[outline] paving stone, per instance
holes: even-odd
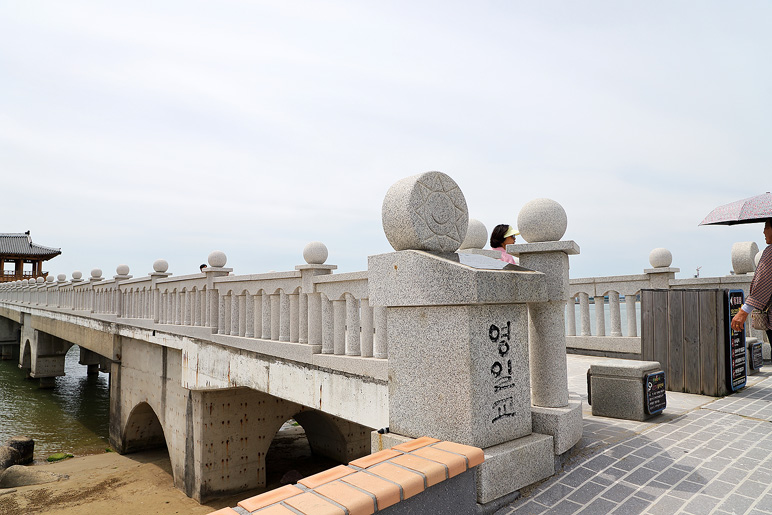
[[[724,502],[718,506],[718,510],[724,510],[731,513],[746,513],[754,503],[754,499],[737,494],[731,494]]]
[[[622,483],[618,483],[607,490],[601,494],[601,497],[618,503],[622,501],[633,494],[636,489],[627,486]]]
[[[677,511],[685,502],[684,500],[669,495],[665,495],[649,508],[647,512],[656,515],[671,515]]]
[[[716,507],[722,500],[722,499],[717,498],[702,494],[698,494],[690,500],[683,509],[687,513],[697,515],[703,515],[708,513]]]
[[[671,467],[663,472],[656,476],[656,480],[670,485],[674,485],[688,475],[687,472],[682,471]]]
[[[658,474],[657,471],[641,467],[628,474],[624,479],[628,482],[635,485],[641,486],[645,484]]]
[[[594,481],[590,481],[582,485],[582,487],[578,489],[568,496],[568,499],[581,504],[586,504],[588,503],[606,489],[606,485],[602,485]]]
[[[580,467],[567,474],[559,480],[562,484],[576,488],[595,476],[596,472],[584,467]]]
[[[622,515],[637,515],[644,512],[651,504],[651,502],[637,497],[631,497],[615,508],[611,513]]]
[[[617,504],[608,500],[602,498],[598,498],[593,501],[578,513],[585,515],[605,515],[609,513]]]
[[[534,497],[534,500],[546,506],[551,507],[555,505],[573,492],[575,489],[559,483],[556,483],[540,494]]]
[[[757,499],[765,493],[768,489],[770,485],[759,483],[760,482],[746,480],[740,483],[736,489],[736,493],[745,496],[755,499]]]

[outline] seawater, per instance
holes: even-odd
[[[87,367],[78,363],[80,350],[74,345],[65,356],[65,376],[56,378],[55,388],[44,389],[38,388],[39,380],[25,378],[25,374],[18,366],[18,360],[0,360],[0,445],[4,445],[11,436],[28,436],[35,440],[34,458],[36,462],[44,461],[52,453],[63,452],[79,456],[104,452],[109,446],[109,374],[87,375]]]

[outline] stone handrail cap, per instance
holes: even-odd
[[[93,279],[97,279],[101,278],[102,274],[102,270],[97,268],[91,270],[91,278]]]
[[[470,218],[468,224],[466,236],[460,246],[459,249],[482,249],[488,241],[488,234],[487,229],[482,222],[474,218]]]
[[[66,274],[58,274],[57,279],[60,282],[65,282],[67,279]]]
[[[563,207],[556,201],[546,198],[539,198],[530,201],[523,206],[517,217],[517,227],[523,239],[530,243],[557,241],[561,239],[567,230],[567,216]]]
[[[394,250],[421,250],[433,252],[456,252],[466,236],[469,221],[467,205],[463,194],[457,184],[447,175],[441,172],[431,171],[405,178],[393,184],[387,192],[382,205],[382,222],[385,235]]]
[[[317,241],[307,243],[303,250],[303,257],[307,264],[324,264],[328,257],[328,249],[324,243]]]
[[[524,254],[532,253],[563,252],[570,255],[575,255],[580,253],[580,249],[577,243],[572,240],[565,240],[563,241],[551,241],[531,243],[507,245],[506,249],[508,253],[517,256]]]
[[[50,283],[54,282],[55,278],[54,279],[53,275],[48,275],[46,279],[46,281]]]
[[[75,271],[72,273],[72,277],[74,280],[78,280],[82,278],[82,273],[79,271]]]
[[[644,269],[644,273],[647,274],[670,273],[676,273],[680,272],[680,268],[670,267],[663,267],[661,268]]]
[[[129,269],[128,265],[122,264],[117,266],[116,269],[116,274],[120,276],[124,276],[129,274],[130,269]]]
[[[225,266],[227,262],[227,257],[225,253],[218,250],[216,250],[211,252],[208,256],[207,260],[210,266],[210,267],[221,268]]]
[[[672,263],[672,253],[668,249],[664,248],[655,248],[650,252],[649,257],[649,262],[653,268],[665,268],[669,267]]]
[[[36,283],[41,284],[45,282],[45,280],[42,276],[38,276],[36,279]]]

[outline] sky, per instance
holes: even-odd
[[[462,189],[471,216],[491,229],[500,222],[515,225],[521,207],[534,198],[549,198],[563,205],[569,221],[564,239],[576,241],[582,252],[570,258],[571,277],[641,274],[653,248],[668,248],[681,278],[728,275],[733,242],[754,241],[763,249],[762,225],[697,226],[714,207],[771,190],[772,69],[770,65],[772,6],[769,2],[677,1],[401,1],[379,2],[329,1],[7,1],[0,4],[0,232],[31,232],[33,242],[63,250],[43,268],[54,274],[101,269],[108,278],[124,263],[135,277],[148,275],[156,258],[166,259],[173,275],[193,274],[213,250],[223,251],[236,275],[295,269],[308,242],[323,241],[339,272],[366,270],[368,256],[392,251],[381,226],[381,207],[388,188],[402,178],[433,170],[448,174]]]

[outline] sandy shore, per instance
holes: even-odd
[[[0,514],[6,515],[104,513],[113,515],[162,514],[206,514],[226,506],[235,506],[238,501],[257,493],[251,492],[201,505],[174,487],[168,455],[165,449],[160,451],[151,451],[122,456],[116,453],[109,453],[68,459],[58,463],[33,465],[36,469],[70,477],[51,483],[0,490]]]

